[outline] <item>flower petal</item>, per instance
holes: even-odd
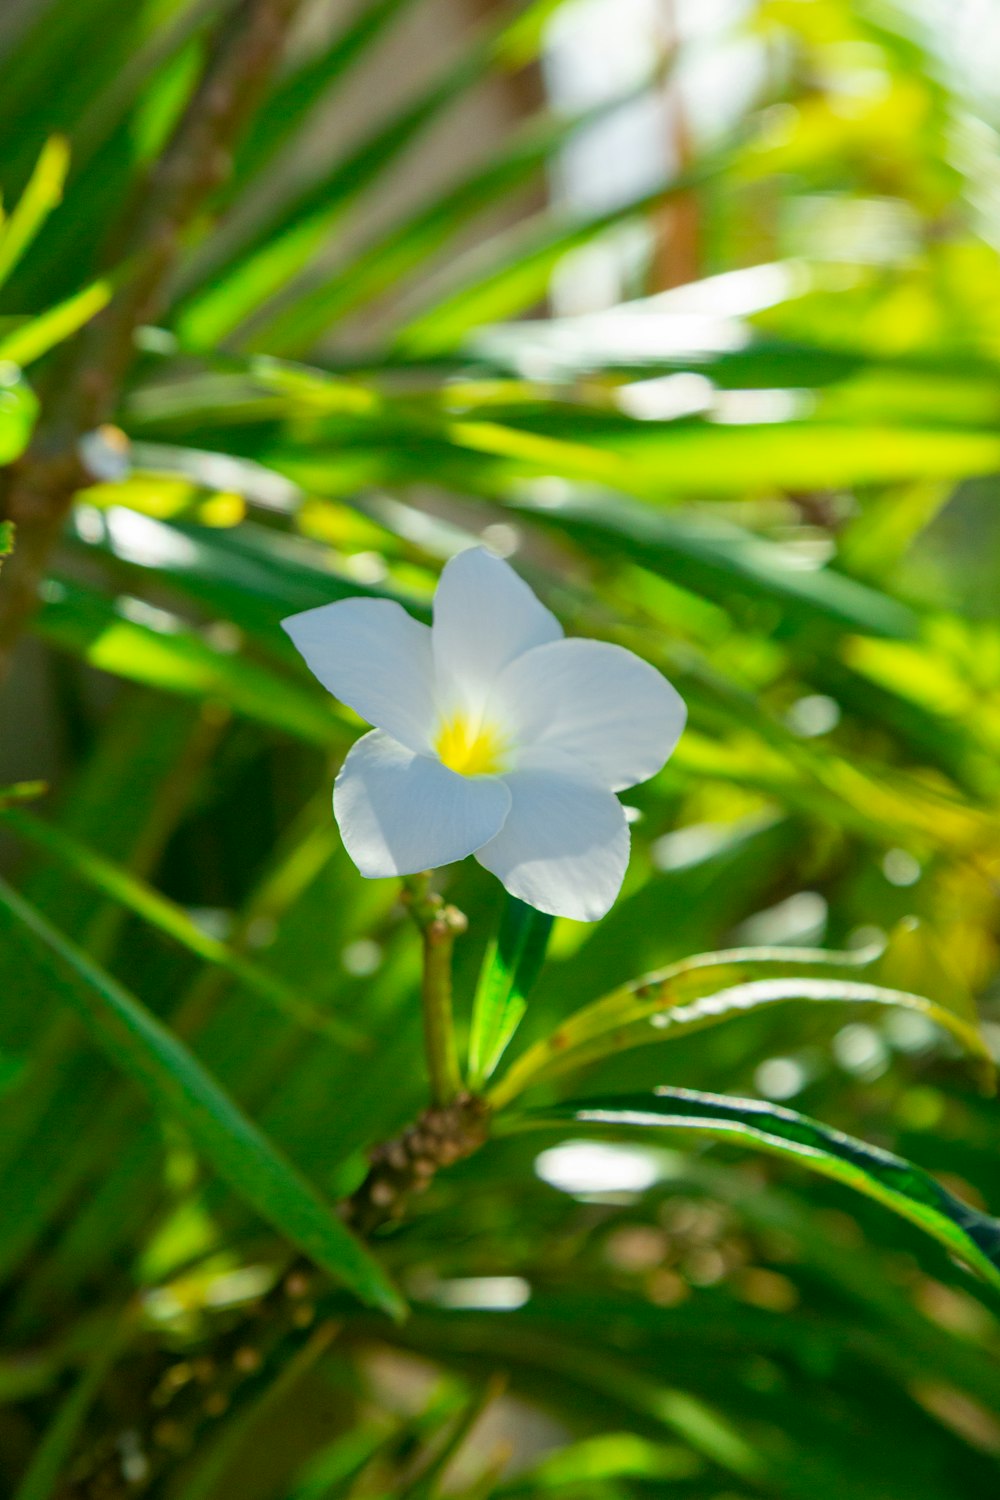
[[[511,795],[501,779],[493,777],[462,777],[435,760],[418,755],[380,731],[372,731],[354,744],[337,778],[334,790],[334,811],[347,851],[363,876],[374,878],[410,874],[462,859],[493,838],[502,826],[511,805]]]
[[[590,767],[600,780],[617,791],[646,780],[661,768],[675,747],[686,722],[686,706],[674,688],[657,670],[628,650],[607,642],[573,639],[535,648],[507,667],[493,692],[492,705],[524,746],[544,746],[563,751]]]
[[[507,563],[481,548],[472,548],[453,557],[443,569],[434,602],[433,645],[435,662],[443,685],[455,688],[466,704],[480,706],[492,682],[504,667],[530,648],[561,639],[563,628]]]
[[[386,731],[414,751],[428,751],[435,717],[433,664],[430,628],[413,619],[397,602],[356,597],[311,609],[284,620],[282,625],[320,682],[335,696],[367,721]]]
[[[547,749],[525,756],[518,768],[503,777],[512,796],[511,808],[501,831],[475,855],[479,862],[500,879],[510,893],[543,912],[594,922],[608,911],[618,894],[629,859],[629,833],[625,813],[617,798],[570,757]]]

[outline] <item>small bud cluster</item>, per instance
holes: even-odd
[[[450,1104],[430,1107],[399,1136],[377,1146],[370,1155],[371,1166],[367,1178],[346,1206],[346,1218],[362,1235],[404,1215],[410,1197],[425,1190],[439,1170],[474,1153],[485,1141],[488,1128],[488,1108],[482,1098],[462,1093]]]

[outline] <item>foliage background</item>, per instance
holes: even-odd
[[[3,782],[50,782],[41,801],[10,794],[1,814],[5,868],[30,905],[169,1027],[325,1196],[340,1196],[359,1180],[365,1148],[403,1126],[423,1105],[418,945],[391,883],[361,882],[341,849],[328,809],[331,776],[360,726],[316,690],[277,625],[291,611],[368,590],[425,610],[443,559],[478,537],[506,554],[572,631],[624,642],[666,671],[690,704],[690,728],[665,772],[635,793],[634,855],[622,900],[597,928],[559,922],[514,1054],[616,984],[696,952],[734,945],[885,946],[880,982],[921,992],[1000,1038],[998,963],[1000,279],[995,85],[981,61],[997,8],[816,0],[746,4],[702,22],[655,7],[633,78],[572,93],[564,69],[591,16],[578,3],[464,7],[421,0],[375,0],[305,9],[222,181],[184,226],[163,304],[142,328],[108,430],[86,439],[89,470],[3,693]],[[550,1139],[511,1134],[443,1175],[378,1255],[414,1308],[400,1326],[341,1296],[335,1338],[313,1340],[217,1413],[155,1488],[173,1500],[435,1495],[940,1500],[992,1492],[1000,1454],[1000,1332],[995,1294],[886,1210],[797,1169],[702,1141],[595,1146],[566,1127]],[[289,1252],[170,1114],[160,1112],[78,1027],[41,945],[5,903],[0,968],[0,1490],[24,1500],[57,1494],[72,1453],[122,1424],[156,1350],[196,1359]],[[135,268],[116,222],[186,108],[224,3],[31,0],[0,22],[0,172],[8,214],[0,244],[0,453],[16,461],[34,428],[51,433],[74,394],[74,332]],[[630,1092],[665,1083],[781,1101],[920,1163],[975,1206],[1000,1208],[996,1108],[955,1048],[919,1017],[801,1001],[606,1058],[537,1098]],[[499,888],[468,860],[441,881],[471,923],[455,954],[461,1025],[500,909]]]

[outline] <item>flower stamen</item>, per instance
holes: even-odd
[[[495,775],[505,768],[506,739],[493,724],[479,723],[460,713],[442,722],[435,740],[435,748],[442,763],[448,768],[464,776]]]

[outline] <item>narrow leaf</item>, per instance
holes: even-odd
[[[283,298],[278,313],[263,324],[257,339],[274,353],[314,348],[320,335],[335,322],[402,284],[406,276],[419,271],[470,220],[528,183],[574,135],[635,99],[632,92],[568,118],[543,116],[532,120],[496,153],[438,196],[402,218],[379,237],[364,244],[354,256],[330,274]]]
[[[53,136],[43,148],[31,177],[15,208],[0,230],[0,286],[4,282],[22,257],[49,215],[61,199],[63,187],[69,164],[69,149],[67,141],[61,136]]]
[[[807,569],[791,549],[716,518],[679,518],[617,497],[613,500],[576,498],[543,511],[520,503],[516,509],[602,550],[624,556],[669,579],[684,578],[685,585],[731,606],[737,595],[758,606],[761,599],[772,601],[791,617],[817,630],[824,627],[890,638],[910,638],[917,632],[917,619],[907,607],[886,594],[828,568]],[[714,485],[730,441],[729,431],[680,427],[663,430],[663,457],[686,467],[688,444],[708,443],[699,462],[702,474],[712,468]],[[786,463],[796,435],[784,427],[770,434],[771,454],[778,467]],[[728,482],[731,490],[749,484],[747,452],[736,453]],[[678,467],[673,482],[697,484],[693,468],[682,475]],[[778,484],[794,476],[771,470]],[[746,428],[736,433],[737,446],[745,437]],[[957,473],[963,467],[951,455]],[[944,433],[945,445],[953,439]]]
[[[209,348],[227,338],[253,311],[281,291],[324,244],[335,221],[399,155],[411,147],[418,134],[483,75],[493,55],[491,46],[483,46],[461,55],[458,62],[414,101],[406,104],[319,179],[276,210],[270,222],[263,224],[225,267],[215,267],[210,279],[178,310],[177,329],[182,342],[189,347]]]
[[[0,339],[0,360],[22,367],[29,365],[74,334],[107,305],[114,289],[108,280],[95,282],[38,315],[20,324]]]
[[[40,972],[50,981],[52,993],[69,1003],[96,1042],[121,1069],[147,1093],[156,1107],[179,1120],[219,1175],[263,1217],[331,1275],[365,1301],[399,1317],[404,1306],[376,1261],[352,1235],[299,1171],[223,1091],[195,1056],[140,1002],[51,926],[42,915],[4,883],[0,883],[0,927],[4,940],[29,948]]]
[[[545,291],[554,268],[566,253],[587,245],[616,225],[642,218],[672,198],[702,185],[721,169],[719,160],[663,181],[656,189],[597,214],[553,221],[549,214],[541,215],[469,255],[466,266],[449,267],[446,292],[406,323],[395,340],[395,352],[405,357],[427,358],[454,350],[473,329],[484,323],[512,316],[531,306]]]
[[[199,927],[183,908],[121,866],[114,863],[58,827],[28,813],[2,806],[6,793],[0,793],[0,817],[21,836],[36,845],[89,884],[129,910],[204,961],[226,970],[244,985],[300,1025],[356,1049],[364,1045],[362,1036],[348,1023],[311,1005],[283,980]]]
[[[609,1134],[666,1129],[693,1131],[740,1145],[750,1145],[795,1162],[878,1201],[917,1226],[974,1269],[995,1288],[1000,1289],[1000,1221],[964,1203],[918,1165],[791,1110],[768,1103],[663,1086],[650,1093],[555,1105],[512,1121],[509,1129],[558,1127]]]
[[[77,655],[97,669],[177,695],[222,701],[238,713],[323,748],[336,743],[342,732],[332,701],[234,652],[218,648],[164,612],[122,603],[117,606],[95,591],[67,581],[49,584],[49,595],[33,626],[37,633],[54,645]],[[275,610],[275,625],[281,613]]]
[[[763,1007],[792,1002],[878,1006],[918,1012],[954,1037],[978,1063],[984,1087],[992,1087],[995,1069],[991,1053],[977,1026],[942,1003],[908,992],[857,979],[857,970],[872,962],[870,956],[832,953],[818,949],[735,949],[699,955],[629,983],[570,1016],[553,1034],[534,1045],[519,1057],[490,1096],[498,1109],[529,1087],[632,1048],[685,1035],[714,1026]]]
[[[475,997],[469,1047],[469,1086],[477,1090],[493,1073],[525,1013],[527,997],[541,970],[553,919],[514,897],[508,896],[497,937],[485,956]]]
[[[57,1494],[60,1477],[67,1462],[72,1456],[80,1432],[92,1404],[116,1358],[133,1329],[134,1311],[130,1307],[106,1332],[76,1383],[58,1407],[33,1454],[31,1461],[14,1495],[12,1500],[50,1500]]]

